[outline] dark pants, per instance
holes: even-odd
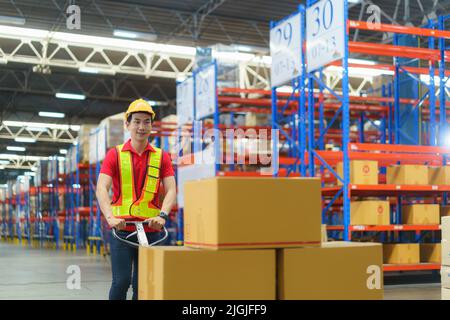
[[[110,230],[110,249],[112,269],[112,285],[109,294],[109,300],[126,300],[126,295],[131,283],[133,290],[132,300],[137,300],[138,294],[138,248],[129,245],[115,238]],[[162,238],[163,233],[153,232],[147,234],[149,244]],[[132,232],[125,231],[116,232],[119,237],[124,238]],[[137,236],[135,235],[127,239],[128,240],[137,243]],[[159,244],[157,245],[164,245],[167,239]]]

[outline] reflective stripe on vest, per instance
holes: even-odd
[[[119,160],[120,183],[121,193],[119,199],[115,204],[111,204],[114,217],[128,217],[151,218],[159,215],[160,209],[152,204],[153,200],[158,193],[160,181],[160,170],[162,155],[162,150],[153,146],[155,152],[149,152],[147,170],[143,190],[139,190],[135,191],[134,175],[133,174],[131,152],[122,150],[123,145],[118,145],[117,148]]]

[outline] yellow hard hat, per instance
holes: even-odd
[[[143,99],[137,99],[130,104],[125,114],[125,117],[126,121],[128,117],[131,113],[140,112],[146,112],[151,114],[152,116],[152,120],[154,119],[156,115],[151,106],[148,102]]]

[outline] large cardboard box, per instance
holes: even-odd
[[[405,224],[440,224],[440,218],[439,205],[435,204],[414,204],[409,206],[403,206],[402,211],[402,223]]]
[[[441,263],[441,243],[421,243],[420,246],[420,261],[426,263]]]
[[[428,167],[424,165],[401,165],[397,166],[391,166],[387,167],[386,184],[411,185],[428,185]]]
[[[309,246],[319,246],[321,241],[321,191],[320,180],[316,178],[253,178],[215,177],[207,179],[186,182],[184,188],[184,240],[186,246],[211,249],[264,248],[275,248]]]
[[[441,288],[441,300],[450,300],[450,289],[446,288]]]
[[[418,243],[409,243],[405,244],[383,244],[383,259],[384,263],[389,264],[416,264],[420,263],[420,248]]]
[[[450,185],[450,166],[445,166],[441,167],[430,167],[428,168],[429,172],[429,184],[432,185]]]
[[[450,289],[450,267],[448,266],[442,266],[441,269],[441,287],[443,288]]]
[[[378,185],[378,162],[376,161],[354,160],[350,162],[350,184],[373,185]],[[343,163],[339,162],[337,165],[337,172],[339,176],[343,177]],[[338,178],[338,185],[342,185],[342,183]]]
[[[275,250],[242,250],[220,251],[201,250],[184,247],[167,246],[155,247],[139,247],[138,296],[140,300],[154,299],[185,300],[273,300],[276,296],[276,259]]]
[[[368,201],[351,201],[351,225],[390,225],[390,208],[389,201],[375,201],[372,200]]]
[[[382,248],[378,243],[326,242],[320,247],[277,249],[278,291],[278,299],[286,300],[315,299],[383,299],[383,281]]]

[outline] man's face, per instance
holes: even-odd
[[[151,115],[146,113],[133,113],[132,115],[131,122],[126,122],[126,126],[130,133],[132,139],[138,141],[146,141],[150,137],[151,129],[152,131]]]

